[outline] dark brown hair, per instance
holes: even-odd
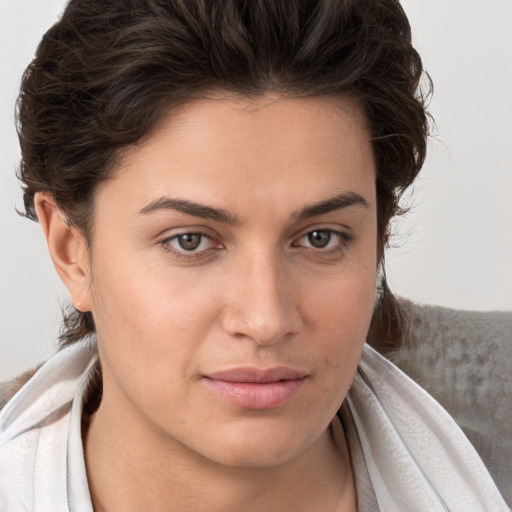
[[[378,242],[380,256],[388,240],[390,219],[399,211],[399,196],[415,179],[425,158],[428,123],[424,95],[419,86],[423,72],[420,58],[412,45],[409,23],[398,0],[71,0],[57,23],[45,35],[24,75],[18,102],[18,128],[22,157],[19,176],[23,184],[26,215],[35,220],[34,193],[49,190],[71,225],[82,231],[90,243],[94,208],[94,190],[99,182],[113,176],[123,149],[145,138],[172,107],[212,91],[224,91],[249,96],[274,92],[290,96],[351,95],[364,107],[370,128],[377,166]],[[372,329],[381,338],[401,340],[403,323],[397,306],[383,278],[381,300],[377,306]],[[95,331],[92,315],[71,310],[65,318],[61,339],[64,344],[74,342]]]

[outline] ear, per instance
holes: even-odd
[[[73,304],[76,309],[83,311],[90,311],[92,307],[89,288],[90,278],[90,257],[86,241],[82,233],[68,225],[65,217],[59,209],[52,195],[47,192],[37,192],[34,200],[37,213],[49,250],[54,266],[61,279],[68,290]]]

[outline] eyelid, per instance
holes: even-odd
[[[222,246],[211,234],[207,233],[200,229],[192,228],[179,229],[160,240],[159,243],[166,252],[170,253],[175,257],[179,259],[197,259],[205,256],[215,250],[222,248]],[[171,246],[170,242],[179,238],[179,237],[187,234],[198,235],[211,241],[211,242],[218,247],[211,247],[197,251],[196,250],[188,251],[184,249],[179,249]]]
[[[331,227],[322,226],[314,227],[309,226],[306,230],[303,230],[299,235],[295,237],[293,243],[292,241],[292,246],[297,247],[301,247],[298,243],[300,240],[306,237],[310,234],[316,231],[323,231],[328,232],[332,235],[339,237],[340,243],[333,247],[322,248],[308,247],[303,247],[305,249],[320,253],[327,253],[344,249],[350,243],[353,238],[352,234],[342,230]]]
[[[349,226],[337,224],[329,223],[314,223],[306,226],[297,231],[292,237],[293,240],[297,240],[302,237],[312,232],[317,231],[327,231],[338,234],[345,237],[345,236],[349,238],[353,237],[352,230]]]

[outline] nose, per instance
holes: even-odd
[[[303,324],[299,306],[299,283],[287,272],[286,265],[274,257],[254,254],[250,257],[243,259],[243,263],[237,266],[236,270],[229,275],[227,287],[228,300],[223,313],[222,321],[224,330],[232,336],[251,339],[260,345],[270,345],[300,331]]]

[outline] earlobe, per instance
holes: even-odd
[[[35,196],[35,205],[40,223],[45,237],[52,260],[58,274],[68,290],[73,304],[83,312],[91,310],[89,286],[89,280],[90,262],[88,249],[84,236],[76,229],[69,225],[67,220],[58,207],[52,195],[47,192],[38,192]]]

